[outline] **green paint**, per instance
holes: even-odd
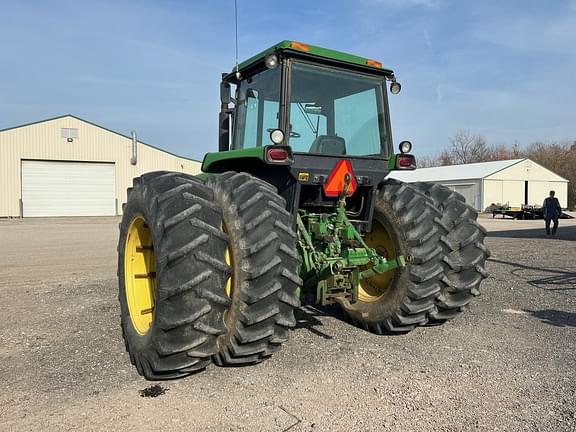
[[[391,171],[396,169],[397,155],[398,154],[393,154],[390,157],[389,161],[388,159],[388,170],[390,170]]]
[[[208,179],[209,175],[208,173],[200,173],[194,176],[204,182]]]
[[[253,147],[251,148],[240,149],[223,152],[217,152],[207,153],[204,158],[202,164],[202,168],[201,168],[203,172],[210,172],[214,164],[222,161],[235,159],[236,160],[243,158],[253,158],[258,159],[263,161],[265,156],[264,152],[266,147]]]
[[[368,264],[372,260],[368,249],[362,248],[349,248],[347,251],[347,259],[348,263],[352,266],[359,266]]]
[[[387,260],[382,257],[379,257],[379,262],[375,264],[369,269],[360,272],[359,277],[361,279],[368,279],[378,274],[387,272],[406,265],[405,258],[402,256],[392,260]]]
[[[318,302],[323,305],[334,303],[337,299],[343,297],[352,302],[357,301],[357,287],[360,280],[372,277],[377,274],[391,271],[406,264],[402,256],[392,260],[388,260],[380,255],[366,244],[362,236],[347,217],[345,209],[345,199],[340,199],[337,205],[332,213],[309,213],[301,209],[297,215],[297,223],[299,238],[299,248],[303,261],[300,273],[304,281],[303,292],[311,292],[315,294]]]
[[[373,70],[382,72],[386,74],[391,74],[393,70],[385,68],[380,68],[375,66],[367,65],[368,58],[358,56],[351,54],[333,50],[312,45],[306,44],[309,48],[309,50],[305,51],[294,48],[291,45],[293,41],[285,40],[263,51],[243,62],[239,64],[239,71],[241,72],[255,63],[260,61],[269,54],[280,51],[304,52],[308,54],[341,62],[363,66]]]

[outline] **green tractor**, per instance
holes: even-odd
[[[211,362],[224,366],[257,364],[273,355],[289,337],[289,329],[296,325],[294,312],[303,297],[318,305],[338,304],[351,323],[375,334],[401,334],[425,324],[439,324],[454,317],[477,295],[480,283],[487,275],[483,265],[489,253],[483,243],[486,232],[476,223],[477,212],[465,203],[462,196],[442,186],[424,183],[406,184],[393,179],[395,170],[413,170],[416,166],[409,141],[400,142],[399,154],[393,151],[387,95],[387,82],[393,95],[401,90],[394,73],[376,61],[293,41],[284,41],[238,65],[231,73],[222,74],[219,125],[219,152],[206,154],[198,177],[176,172],[152,172],[135,179],[124,208],[119,241],[119,294],[123,335],[131,361],[142,376],[152,380],[182,377],[203,369]]]

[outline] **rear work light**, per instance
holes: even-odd
[[[396,167],[397,169],[406,170],[412,170],[416,169],[416,163],[415,158],[413,155],[405,154],[399,154],[396,158]]]
[[[266,161],[271,164],[290,164],[293,162],[292,153],[290,147],[286,146],[268,146],[265,151]]]

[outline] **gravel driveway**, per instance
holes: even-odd
[[[153,384],[142,380],[130,364],[120,334],[117,299],[116,266],[117,218],[0,220],[0,302],[3,306],[0,323],[0,430],[33,430],[292,431],[576,431],[576,221],[562,221],[557,238],[544,237],[542,221],[519,221],[482,218],[482,223],[490,232],[487,242],[493,254],[487,266],[492,276],[483,283],[482,294],[462,316],[444,326],[420,328],[404,336],[376,336],[346,324],[337,312],[304,307],[297,313],[298,325],[285,347],[268,361],[249,368],[210,368],[186,379],[160,383],[157,397],[142,397],[141,391]]]

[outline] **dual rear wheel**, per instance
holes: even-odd
[[[385,181],[376,199],[372,232],[365,236],[366,243],[386,258],[394,258],[400,255],[412,257],[412,262],[408,266],[361,281],[358,290],[359,301],[353,304],[342,302],[342,306],[347,317],[356,325],[374,333],[405,333],[421,325],[440,324],[457,316],[479,292],[479,284],[488,275],[483,265],[490,254],[484,244],[486,232],[476,221],[477,212],[465,202],[462,196],[441,185],[428,183],[409,184],[390,179]]]
[[[246,174],[232,172],[211,176],[206,182],[185,174],[157,171],[138,178],[130,190],[120,227],[119,256],[119,294],[122,328],[127,350],[139,373],[149,379],[165,379],[182,377],[203,369],[212,361],[221,366],[255,364],[269,357],[288,339],[288,329],[295,325],[293,309],[299,305],[297,290],[302,282],[298,275],[300,260],[296,247],[296,235],[293,218],[285,209],[285,202],[269,184]]]

